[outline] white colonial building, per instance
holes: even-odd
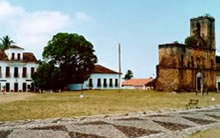
[[[38,63],[33,53],[24,52],[24,49],[20,47],[14,45],[9,47],[3,51],[0,51],[0,90],[6,90],[6,92],[19,92],[34,91],[34,85],[32,80],[32,76],[36,70],[38,66]]]
[[[91,74],[89,79],[82,84],[84,85],[78,84],[70,84],[69,87],[70,90],[74,90],[89,89],[118,89],[119,87],[119,73],[103,66],[99,65],[95,65],[93,72]]]

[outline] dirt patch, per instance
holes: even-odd
[[[58,125],[60,126],[49,126],[41,127],[31,128],[31,130],[48,130],[59,131],[63,131],[67,132],[67,128],[64,126],[62,126]]]
[[[69,134],[71,138],[107,138],[105,137],[96,135],[92,135],[83,133],[74,132],[70,132]]]
[[[7,136],[13,131],[0,131],[0,138],[7,138]]]
[[[171,117],[167,115],[149,115],[151,116],[147,116],[150,117]]]
[[[148,135],[160,133],[160,131],[156,131],[143,129],[134,127],[121,126],[115,125],[113,126],[122,132],[127,136],[130,138],[140,137],[144,136],[148,136]]]
[[[0,104],[5,103],[7,103],[15,101],[24,100],[36,95],[37,94],[31,93],[7,93],[6,95],[2,95],[1,93],[0,98]]]
[[[90,122],[78,124],[76,125],[112,125],[112,124],[102,121],[93,121],[95,122]]]
[[[216,121],[207,120],[195,118],[185,117],[181,117],[183,118],[196,123],[201,125],[205,125],[209,124],[216,123]]]
[[[156,121],[154,119],[154,122],[160,125],[165,128],[170,129],[168,130],[175,131],[185,129],[193,126],[179,124],[175,123],[166,122]]]
[[[220,116],[212,115],[206,114],[206,115],[215,119],[220,120]]]
[[[133,117],[135,118],[124,118],[118,119],[116,120],[123,121],[136,121],[143,120],[145,119],[137,118]]]

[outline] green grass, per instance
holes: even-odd
[[[13,120],[36,119],[64,117],[84,116],[91,115],[101,114],[116,113],[123,113],[143,111],[158,111],[162,109],[174,109],[185,108],[185,104],[192,98],[199,99],[199,106],[201,107],[213,105],[220,103],[220,94],[216,93],[211,93],[207,96],[195,95],[195,93],[184,93],[178,94],[163,92],[148,91],[138,90],[121,90],[121,93],[117,90],[102,90],[98,91],[84,91],[85,98],[81,99],[79,97],[81,92],[74,92],[52,93],[37,94],[29,93],[30,97],[27,97],[28,94],[21,94],[23,93],[15,94],[11,94],[4,96],[0,95],[0,121]],[[5,98],[10,98],[16,100],[11,100],[6,102],[2,102]],[[25,98],[16,99],[15,97],[25,95]],[[211,97],[215,97],[216,101],[211,101]]]

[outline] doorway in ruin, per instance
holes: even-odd
[[[203,91],[203,74],[200,72],[199,71],[196,75],[196,91],[201,92]]]

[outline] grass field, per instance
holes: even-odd
[[[79,98],[81,92],[74,92],[52,93],[37,94],[33,93],[12,93],[5,95],[0,95],[0,121],[14,120],[35,119],[51,118],[62,117],[68,117],[92,115],[100,114],[117,113],[124,113],[142,111],[158,111],[162,109],[173,109],[185,108],[185,104],[192,98],[199,99],[199,104],[198,106],[202,107],[211,105],[220,104],[220,93],[211,93],[207,96],[195,95],[195,93],[183,93],[179,94],[159,92],[138,90],[121,90],[121,93],[117,90],[102,90],[98,91],[85,91],[84,93],[85,97],[82,99]],[[213,97],[215,97],[215,101],[210,100]]]
[[[191,136],[187,137],[190,138],[218,138],[220,135],[220,127],[216,128],[212,128],[205,131],[199,132],[196,133]]]

